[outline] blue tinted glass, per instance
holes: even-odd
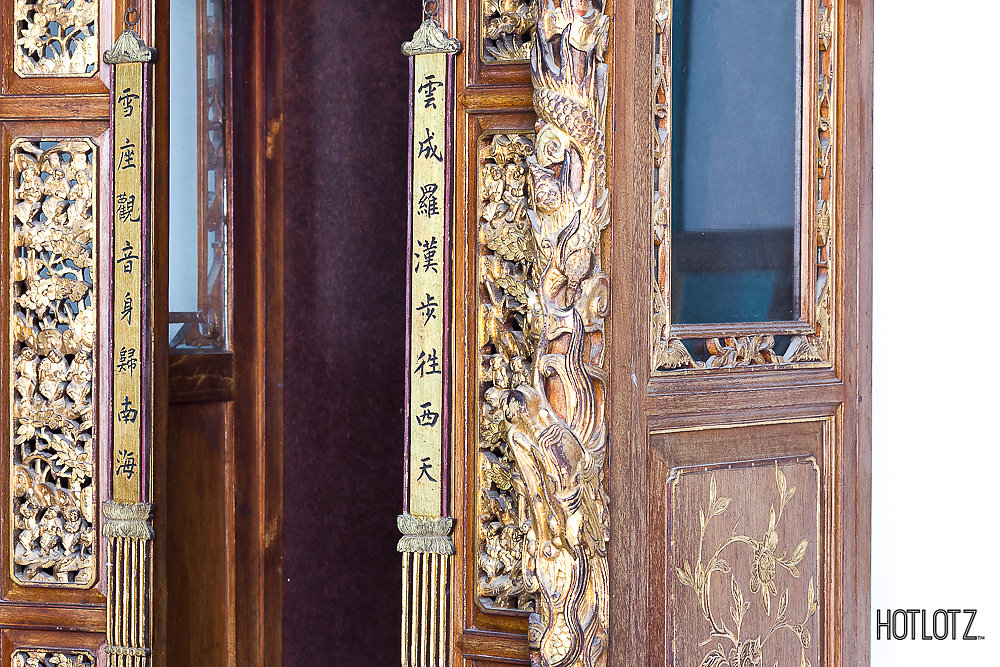
[[[789,320],[797,317],[796,240],[799,193],[798,145],[800,108],[800,0],[674,0],[672,34],[671,318],[676,323],[708,323]]]

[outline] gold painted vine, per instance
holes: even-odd
[[[802,577],[798,567],[809,549],[809,540],[801,539],[790,554],[784,548],[779,555],[778,527],[781,523],[785,509],[797,488],[787,486],[787,479],[776,463],[774,468],[778,499],[778,510],[771,504],[768,527],[759,538],[739,533],[740,517],[735,521],[730,535],[706,559],[705,540],[708,525],[718,517],[720,521],[732,504],[731,498],[718,495],[715,472],[711,474],[708,504],[699,510],[700,537],[694,567],[688,559],[676,571],[677,581],[684,587],[692,589],[707,626],[708,636],[699,646],[716,643],[703,657],[699,667],[751,667],[768,664],[766,658],[768,643],[780,633],[794,633],[800,648],[799,667],[812,667],[808,655],[812,640],[807,624],[819,609],[818,595],[813,577],[808,582],[805,616],[800,620],[791,620],[788,615],[790,589],[786,587],[778,596],[779,570],[794,579]],[[728,574],[729,582],[731,627],[713,605],[712,589],[714,578],[724,581]],[[760,608],[771,622],[767,634],[746,637],[743,632],[745,616],[759,601]],[[741,557],[738,551],[740,546],[750,561],[750,576],[747,585],[756,600],[746,601],[743,588],[727,558]]]

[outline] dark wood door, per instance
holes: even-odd
[[[863,664],[867,663],[870,460],[871,4],[845,1],[771,2],[714,13],[696,3],[618,0],[592,6],[610,17],[607,134],[611,222],[600,238],[599,263],[610,277],[610,309],[604,328],[606,385],[595,394],[607,418],[608,619],[606,649],[597,661],[565,663],[627,665]],[[556,652],[529,648],[529,618],[546,601],[524,569],[525,542],[536,538],[510,431],[514,422],[494,404],[532,366],[528,310],[541,287],[531,262],[533,217],[541,193],[527,160],[537,156],[537,105],[527,60],[536,17],[526,3],[470,2],[458,3],[453,20],[464,47],[457,67],[454,423],[456,548],[452,626],[455,665],[554,664]]]

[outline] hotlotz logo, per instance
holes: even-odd
[[[889,639],[902,640],[906,639],[939,640],[982,640],[986,637],[973,634],[973,623],[977,614],[976,609],[939,609],[932,612],[920,609],[886,609],[884,618],[881,609],[876,609],[876,639]]]

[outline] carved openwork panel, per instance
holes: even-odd
[[[482,58],[486,63],[511,62],[526,62],[529,57],[531,34],[534,23],[532,4],[529,0],[481,0],[482,22],[481,30]]]
[[[21,77],[45,76],[70,77],[91,76],[97,72],[99,59],[98,30],[98,0],[13,0],[14,33],[12,45],[14,50],[14,71]]]
[[[521,564],[527,526],[523,499],[513,487],[515,463],[507,441],[507,426],[501,401],[503,392],[527,383],[538,335],[527,326],[529,302],[537,297],[537,282],[533,261],[537,252],[526,212],[531,205],[526,158],[534,152],[534,134],[522,133],[485,134],[479,141],[478,313],[479,379],[479,511],[478,599],[483,608],[534,611],[534,596],[526,592]]]
[[[88,139],[14,140],[10,156],[11,274],[10,278],[11,408],[12,577],[21,585],[88,587],[95,581],[95,452],[95,436],[93,404],[96,288],[94,256],[96,227],[95,204],[96,146]]]
[[[92,667],[96,662],[94,656],[88,651],[72,651],[41,649],[17,649],[12,653],[11,667]]]
[[[671,323],[670,282],[671,250],[671,25],[672,0],[654,0],[654,47],[651,119],[653,126],[653,204],[651,214],[653,264],[651,296],[652,364],[653,371],[770,366],[829,365],[833,360],[837,225],[835,209],[836,81],[836,16],[841,4],[835,0],[807,0],[803,3],[802,52],[801,158],[802,182],[798,250],[802,314],[799,321],[762,326],[753,324],[717,325],[718,331],[704,331],[705,327],[677,327]]]
[[[671,664],[710,667],[740,667],[752,665],[822,665],[820,599],[823,583],[820,565],[820,470],[814,457],[757,461],[746,464],[678,469],[668,491],[671,552],[668,650],[674,655]]]

